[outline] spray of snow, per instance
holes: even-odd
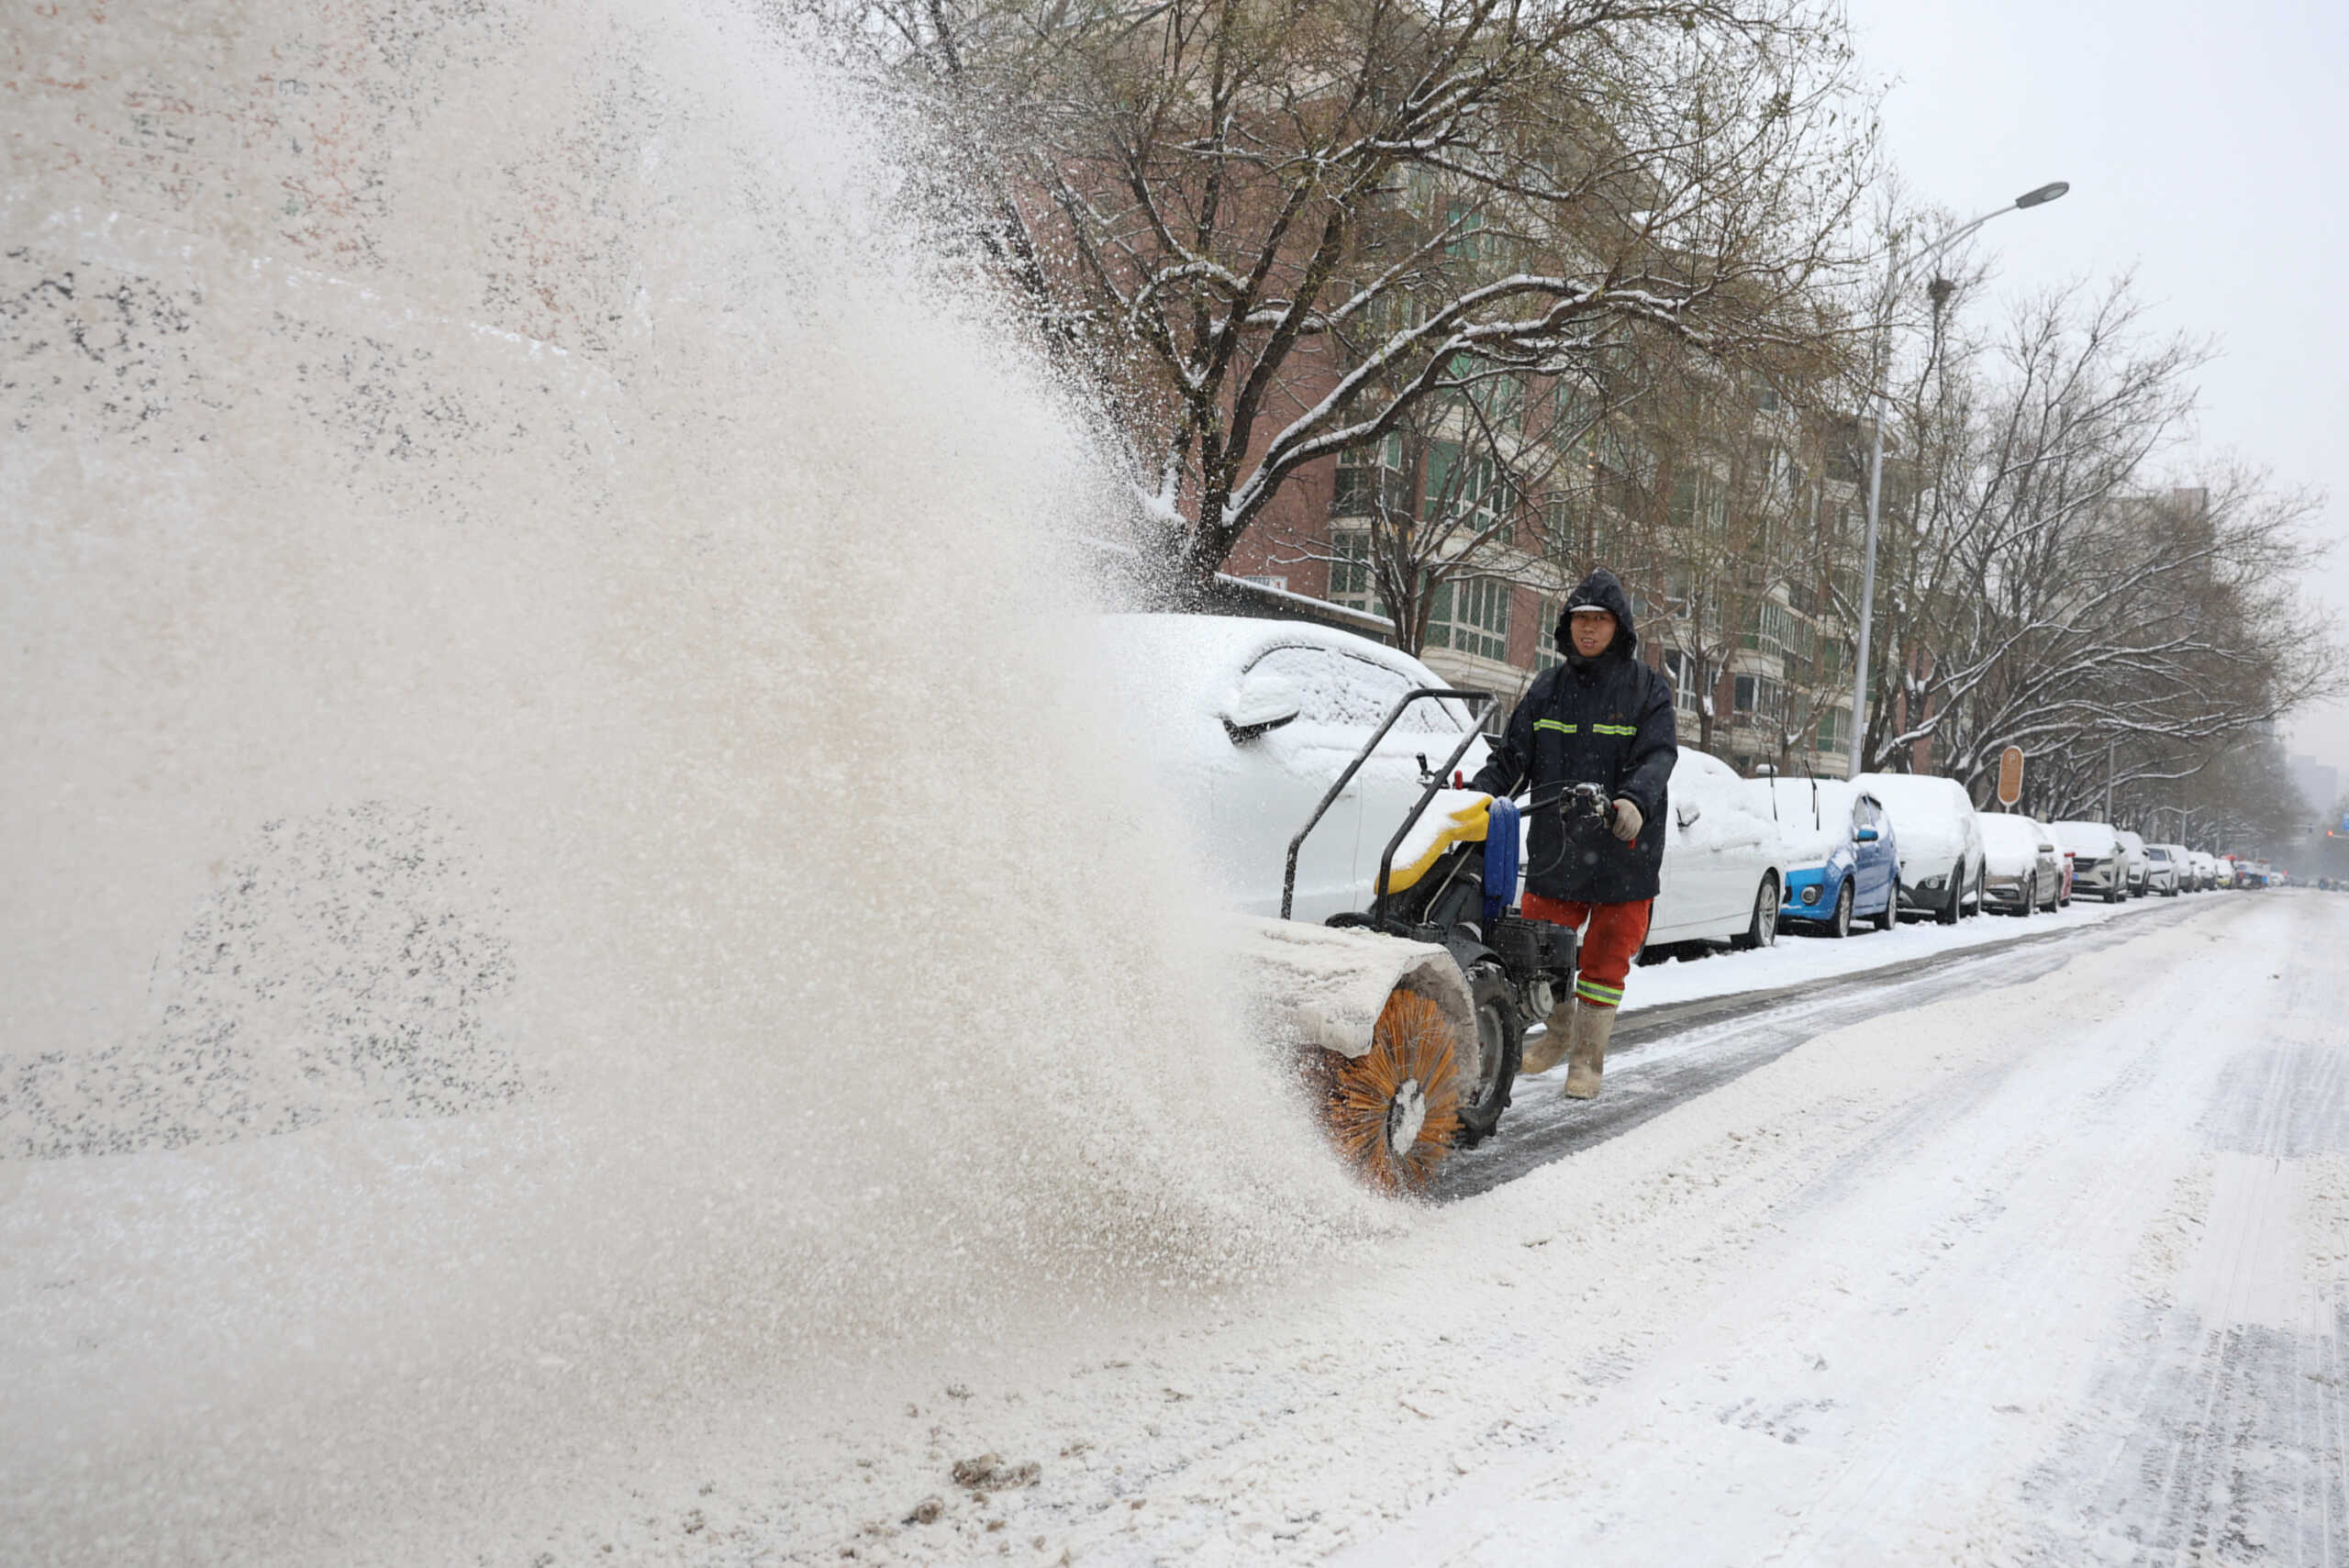
[[[12,151],[0,220],[0,605],[10,677],[0,684],[0,1535],[43,1562],[403,1553],[429,1526],[602,1457],[624,1470],[681,1411],[923,1343],[957,1343],[1286,1268],[1395,1224],[1340,1176],[1214,979],[1195,890],[1088,686],[1084,605],[1056,547],[1119,502],[1081,413],[923,256],[857,96],[735,14],[641,0],[457,6],[153,0],[13,17],[23,68],[2,85]]]

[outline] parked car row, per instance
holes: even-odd
[[[1976,811],[1965,787],[1950,778],[1873,773],[1850,781],[1783,776],[1743,779],[1720,760],[1684,746],[1674,772],[1661,887],[1652,913],[1648,957],[1704,946],[1769,947],[1787,929],[1842,938],[1862,929],[1891,929],[1904,914],[1949,925],[1991,909],[2022,915],[2065,906],[2076,895],[2110,901],[2266,882],[2261,873],[2178,844],[2154,844],[2108,824]],[[1448,685],[1419,661],[1352,634],[1317,626],[1208,616],[1140,615],[1111,617],[1110,661],[1144,727],[1154,772],[1181,802],[1200,862],[1221,897],[1247,913],[1277,914],[1286,850],[1345,766],[1408,691]],[[1300,850],[1294,886],[1295,916],[1315,921],[1365,906],[1381,852],[1430,776],[1423,771],[1480,720],[1467,703],[1442,699],[1410,708],[1350,780]],[[1472,742],[1458,772],[1472,775],[1487,753]]]

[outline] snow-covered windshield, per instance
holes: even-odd
[[[2007,813],[1986,813],[1979,817],[1987,867],[1994,874],[2021,874],[2035,862],[2042,841],[2042,826],[2031,817]]]
[[[2054,823],[2053,829],[2059,842],[2077,856],[2092,860],[2100,860],[2111,856],[2117,849],[2117,836],[2109,823],[2070,820]]]
[[[1315,646],[1293,645],[1267,650],[1247,667],[1247,674],[1277,676],[1289,682],[1301,698],[1300,717],[1306,722],[1341,728],[1375,728],[1418,683],[1396,668],[1352,652]],[[1397,733],[1458,734],[1467,726],[1464,705],[1425,700],[1411,706],[1396,725]]]
[[[1750,805],[1761,815],[1776,817],[1790,863],[1822,861],[1849,840],[1854,805],[1859,792],[1847,781],[1791,778],[1766,778],[1744,781]]]

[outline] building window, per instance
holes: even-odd
[[[1737,715],[1758,721],[1776,722],[1782,717],[1784,710],[1785,688],[1781,683],[1770,677],[1741,674],[1734,677],[1733,709]]]
[[[1401,436],[1391,434],[1371,446],[1353,448],[1339,455],[1331,508],[1333,517],[1364,517],[1403,509],[1406,473],[1404,444]]]
[[[1364,530],[1349,530],[1333,534],[1330,580],[1329,602],[1385,618],[1388,612],[1377,594],[1372,562],[1370,534]]]
[[[1288,590],[1288,578],[1284,574],[1241,574],[1238,580],[1256,586],[1284,592]]]
[[[1509,584],[1489,577],[1450,580],[1433,588],[1426,644],[1506,662],[1508,628]]]
[[[1822,713],[1820,718],[1818,730],[1817,750],[1822,752],[1834,752],[1842,749],[1844,743],[1842,735],[1842,709],[1831,708]]]
[[[1696,672],[1696,661],[1678,648],[1666,648],[1662,652],[1664,671],[1673,689],[1675,708],[1693,717],[1698,713],[1700,695]]]
[[[1453,202],[1447,205],[1446,220],[1450,235],[1443,243],[1444,253],[1453,258],[1470,261],[1480,260],[1486,255],[1483,212],[1464,203]]]

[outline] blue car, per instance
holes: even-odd
[[[1891,929],[1898,920],[1898,861],[1891,817],[1874,795],[1843,781],[1779,777],[1750,781],[1757,806],[1775,816],[1786,844],[1787,866],[1780,920],[1838,938],[1849,935],[1856,919],[1869,919],[1878,929]]]

